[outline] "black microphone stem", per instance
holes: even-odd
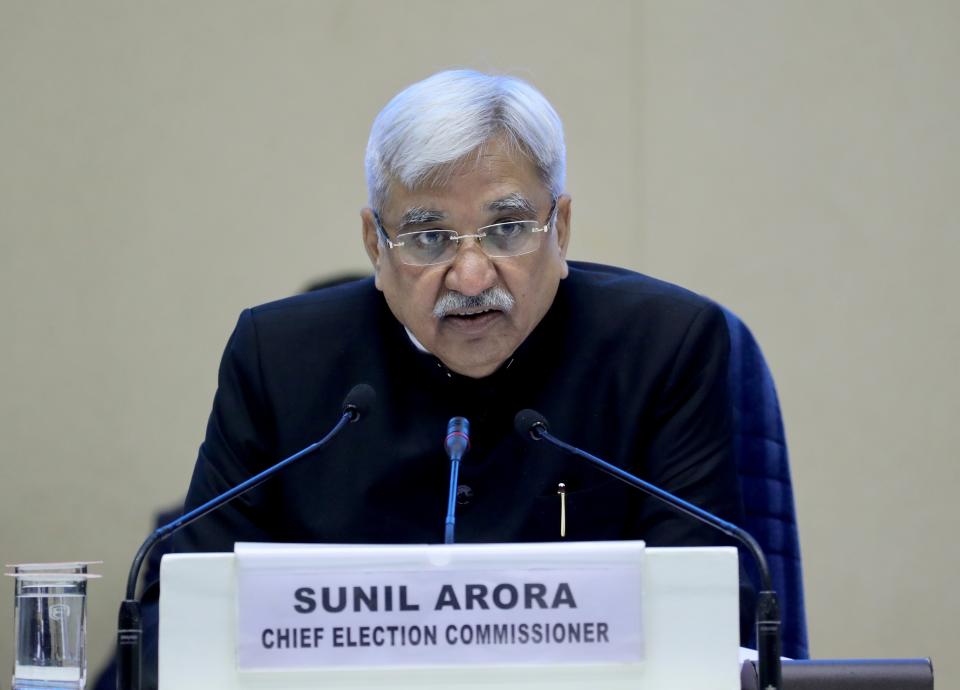
[[[134,599],[136,585],[139,578],[139,572],[143,561],[153,546],[181,528],[186,526],[215,510],[247,491],[261,484],[277,472],[323,446],[339,432],[352,418],[353,412],[349,410],[344,412],[337,423],[328,434],[318,441],[241,483],[224,493],[188,512],[176,519],[158,528],[143,542],[134,559],[128,576],[126,594],[126,599]]]
[[[529,427],[530,436],[536,440],[542,439],[570,453],[588,461],[604,472],[662,501],[671,508],[708,524],[743,544],[753,556],[759,571],[763,589],[757,596],[757,632],[759,687],[763,690],[780,690],[782,686],[780,655],[780,618],[779,607],[766,559],[761,548],[754,538],[745,530],[653,485],[610,463],[554,437],[542,422],[536,422]]]
[[[148,536],[135,555],[128,576],[125,600],[121,603],[118,618],[117,659],[117,690],[141,690],[142,623],[140,603],[136,598],[136,588],[142,564],[152,547],[176,531],[190,524],[264,482],[276,473],[325,445],[342,430],[345,425],[359,418],[360,413],[355,405],[348,404],[335,426],[320,440],[259,473],[174,520],[158,528]]]

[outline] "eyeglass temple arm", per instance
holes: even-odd
[[[373,216],[375,220],[376,230],[379,237],[392,249],[397,246],[400,246],[404,243],[397,243],[391,240],[383,227],[382,222],[377,211],[373,209]]]

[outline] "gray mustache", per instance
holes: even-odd
[[[447,292],[438,299],[433,310],[433,315],[439,319],[451,313],[471,309],[496,309],[507,313],[513,308],[515,301],[511,294],[505,289],[498,286],[494,286],[475,296],[467,296],[457,292]]]

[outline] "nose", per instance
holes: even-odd
[[[456,255],[447,272],[444,283],[447,289],[469,296],[475,296],[495,285],[497,281],[497,272],[493,262],[482,250],[476,239],[462,239]]]

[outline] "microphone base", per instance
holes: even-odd
[[[934,674],[930,659],[841,659],[819,660],[784,660],[782,670],[784,690],[934,690]],[[741,668],[741,689],[746,690],[764,690],[759,683],[757,661],[745,661]]]
[[[758,650],[758,671],[760,687],[764,690],[781,690],[782,684],[781,651],[781,626],[779,608],[776,595],[773,591],[759,591],[757,601],[757,616],[756,631]]]
[[[121,604],[118,616],[117,651],[117,690],[141,690],[142,650],[143,627],[140,603],[136,600],[126,599]]]

